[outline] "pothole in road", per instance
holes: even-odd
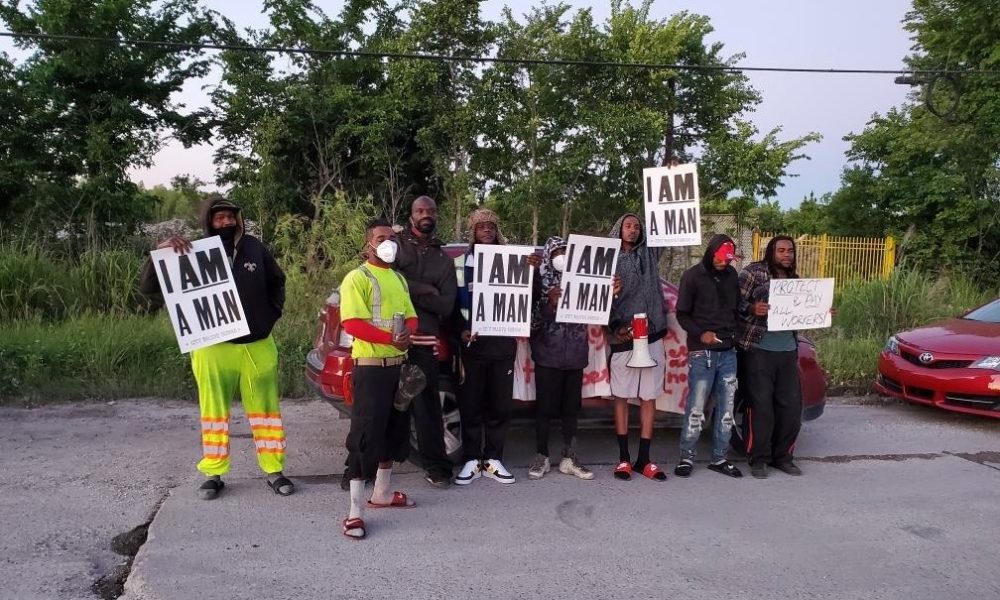
[[[148,530],[167,496],[166,493],[156,505],[147,521],[131,530],[116,535],[111,542],[111,550],[120,555],[126,557],[125,561],[116,566],[108,573],[102,576],[91,585],[91,591],[103,600],[117,600],[124,592],[124,586],[130,574],[135,557],[148,538]]]

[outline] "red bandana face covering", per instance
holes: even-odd
[[[725,242],[717,249],[714,255],[714,259],[717,261],[727,261],[735,259],[735,245],[731,242]]]

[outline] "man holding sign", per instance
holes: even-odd
[[[215,499],[224,487],[221,476],[228,472],[230,464],[229,419],[232,397],[239,391],[255,442],[258,464],[265,474],[267,483],[276,494],[286,496],[293,493],[293,483],[282,474],[285,456],[285,438],[279,405],[278,388],[278,353],[271,331],[282,313],[285,297],[285,275],[261,241],[245,233],[240,207],[221,196],[207,199],[203,209],[203,225],[206,236],[219,236],[239,295],[239,306],[221,301],[222,311],[210,308],[197,312],[197,319],[207,326],[218,321],[244,318],[249,328],[249,335],[193,349],[191,353],[192,368],[198,388],[201,422],[203,457],[197,467],[208,478],[199,489],[200,496],[205,500]],[[158,245],[158,250],[173,249],[180,261],[189,264],[180,281],[160,280],[168,271],[163,260],[157,261],[159,268],[150,260],[144,268],[140,282],[140,293],[158,303],[163,301],[163,292],[188,286],[207,288],[219,284],[220,270],[211,258],[197,261],[197,269],[190,266],[191,243],[182,236],[174,236]]]
[[[501,462],[513,395],[514,364],[516,353],[515,336],[526,337],[530,335],[530,309],[533,268],[539,261],[531,253],[533,249],[506,246],[495,213],[488,209],[477,209],[468,218],[470,244],[467,252],[458,259],[459,281],[455,320],[461,335],[460,354],[464,376],[460,385],[459,406],[462,425],[462,448],[465,462],[454,482],[465,486],[482,475],[508,485],[516,479]]]
[[[740,387],[747,404],[747,419],[749,426],[747,449],[752,475],[757,478],[767,478],[769,465],[790,475],[800,476],[803,472],[793,461],[793,450],[801,426],[802,404],[798,365],[797,339],[794,331],[769,327],[769,290],[773,280],[797,279],[795,241],[789,236],[775,236],[768,243],[762,260],[750,264],[740,272],[739,333],[737,341],[740,352]]]
[[[532,315],[532,332],[530,343],[536,378],[536,457],[528,471],[529,479],[540,479],[550,470],[549,447],[549,423],[552,418],[562,417],[563,450],[558,468],[561,472],[589,481],[595,474],[577,461],[576,434],[582,399],[583,372],[588,363],[589,345],[587,325],[575,323],[563,323],[558,320],[557,306],[564,295],[561,281],[567,268],[566,255],[566,242],[553,235],[546,242],[534,289],[534,311]]]

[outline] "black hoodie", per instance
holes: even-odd
[[[206,238],[216,234],[211,227],[211,215],[218,204],[235,211],[239,228],[235,237],[230,257],[235,285],[238,291],[250,334],[230,341],[243,344],[261,340],[269,336],[277,320],[281,317],[285,298],[285,275],[269,251],[259,239],[245,233],[241,209],[219,196],[207,200],[201,208],[201,222]],[[150,299],[155,306],[163,306],[162,293],[151,260],[147,260],[140,277],[139,290],[142,295]]]
[[[723,234],[717,234],[711,238],[701,263],[690,268],[682,275],[676,307],[676,313],[679,323],[687,333],[687,347],[689,351],[708,350],[726,350],[734,347],[737,324],[737,310],[739,298],[738,272],[730,264],[723,270],[714,269],[713,260],[714,254],[723,243],[733,241],[730,237]],[[707,345],[701,342],[700,337],[706,331],[713,331],[722,344]]]

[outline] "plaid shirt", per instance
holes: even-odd
[[[737,308],[738,320],[738,329],[736,339],[738,347],[743,350],[747,350],[760,341],[761,337],[767,330],[767,316],[760,317],[753,314],[753,304],[758,301],[766,301],[769,292],[770,274],[766,266],[762,261],[749,263],[739,274],[739,281],[740,295]]]

